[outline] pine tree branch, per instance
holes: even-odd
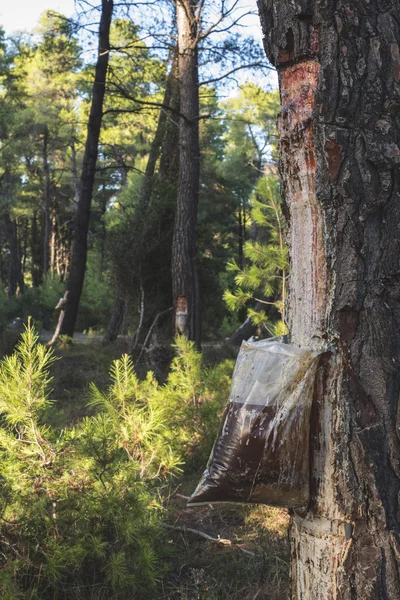
[[[232,74],[240,70],[253,68],[256,67],[261,67],[265,68],[269,70],[275,70],[273,67],[268,65],[264,62],[259,61],[257,62],[239,66],[229,71],[218,77],[213,78],[205,81],[199,82],[199,86],[206,85],[220,81],[228,77]]]

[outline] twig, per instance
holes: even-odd
[[[209,535],[202,531],[191,528],[176,526],[171,525],[163,523],[162,526],[167,529],[198,535],[209,541],[220,543],[224,545],[232,545],[231,540],[226,539],[218,537],[219,538],[215,538]]]
[[[227,546],[232,546],[232,541],[228,539],[220,538],[221,537],[216,538],[209,535],[204,532],[192,528],[176,526],[171,525],[163,523],[162,522],[162,526],[167,529],[178,531],[186,533],[191,533],[199,536],[209,541],[211,541]],[[255,553],[254,553],[239,546],[234,546],[243,552],[251,556],[255,556]]]
[[[186,500],[189,500],[190,497],[179,493],[174,493],[173,495],[176,497]]]

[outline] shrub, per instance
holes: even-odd
[[[54,357],[50,350],[39,344],[32,327],[28,326],[14,354],[2,362],[0,372],[0,401],[1,421],[0,438],[1,498],[1,523],[2,529],[0,587],[5,598],[115,598],[147,597],[161,573],[160,555],[163,551],[159,525],[161,509],[156,488],[146,483],[147,479],[164,477],[160,471],[156,475],[148,462],[141,462],[125,445],[124,428],[131,426],[130,434],[136,439],[145,432],[148,439],[157,446],[163,425],[153,412],[141,413],[137,422],[128,422],[122,406],[133,402],[131,380],[132,373],[127,372],[125,397],[122,392],[123,384],[119,377],[124,367],[124,361],[115,366],[113,389],[115,393],[114,406],[85,419],[74,429],[60,433],[46,426],[46,416],[51,404],[49,397],[49,368]],[[175,463],[171,454],[168,459],[168,469]]]
[[[161,386],[150,372],[144,380],[138,380],[128,355],[114,362],[111,372],[111,384],[105,393],[92,384],[89,405],[96,413],[82,419],[72,428],[60,431],[49,425],[54,407],[50,397],[51,378],[48,371],[55,357],[51,350],[40,345],[30,321],[14,353],[0,362],[0,521],[2,533],[0,540],[0,587],[3,599],[47,599],[110,598],[151,598],[163,571],[162,560],[167,548],[160,524],[163,516],[162,492],[171,477],[179,473],[181,463],[208,450],[217,425],[216,415],[225,399],[232,364],[227,362],[209,370],[202,368],[200,355],[191,343],[182,338],[176,341],[177,355],[166,383]],[[205,430],[209,435],[203,443]]]

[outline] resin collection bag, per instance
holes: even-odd
[[[220,431],[204,473],[196,489],[188,502],[189,506],[206,503],[229,502],[262,503],[284,507],[296,507],[306,504],[309,498],[309,424],[314,382],[319,353],[274,341],[251,342],[243,342],[237,360],[232,382],[230,397],[223,416]]]

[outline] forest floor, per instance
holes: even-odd
[[[288,515],[286,511],[264,506],[222,504],[188,508],[185,503],[195,487],[202,472],[188,469],[175,483],[171,492],[165,499],[165,527],[168,533],[169,554],[164,579],[160,586],[159,594],[150,600],[283,600],[288,599],[289,575],[289,548],[287,538]],[[89,383],[93,382],[100,388],[105,389],[109,382],[109,369],[113,360],[126,350],[119,344],[104,347],[99,339],[81,334],[74,338],[74,342],[57,348],[56,353],[62,360],[55,361],[52,370],[54,391],[51,396],[57,399],[57,409],[52,426],[61,427],[66,423],[72,424],[88,413],[87,405]],[[42,333],[41,340],[46,341]]]
[[[261,505],[257,506],[226,504],[187,508],[185,496],[192,492],[200,474],[193,474],[182,481],[178,491],[169,501],[167,526],[170,530],[170,543],[173,551],[170,571],[164,583],[164,593],[158,600],[286,600],[288,596],[289,551],[287,537],[288,516],[287,511]],[[209,535],[213,540],[207,539],[201,534]]]

